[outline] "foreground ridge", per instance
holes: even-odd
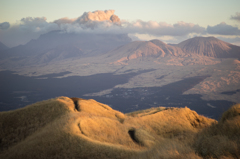
[[[200,115],[186,107],[184,108],[168,108],[160,107],[124,114],[111,108],[107,105],[98,102],[92,99],[87,100],[79,98],[58,97],[33,104],[17,110],[5,112],[0,112],[0,158],[93,158],[186,158],[239,157],[240,125],[240,104],[235,105],[225,112],[219,122]]]

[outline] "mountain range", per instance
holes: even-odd
[[[112,61],[120,63],[130,61],[136,59],[145,60],[149,60],[149,58],[157,59],[161,59],[165,57],[178,57],[182,58],[192,56],[202,56],[218,58],[240,58],[240,47],[236,46],[230,44],[217,39],[213,37],[194,37],[196,38],[189,39],[178,44],[173,46],[166,44],[159,40],[141,41],[135,41],[115,49],[107,53],[107,58],[111,58]]]
[[[167,44],[159,40],[155,39],[148,41],[133,41],[125,34],[92,34],[88,33],[82,34],[68,33],[64,33],[60,31],[54,31],[46,34],[42,35],[36,40],[32,40],[26,44],[4,50],[0,50],[0,69],[14,71],[19,75],[32,76],[36,76],[40,77],[48,74],[52,74],[64,72],[70,72],[60,78],[71,76],[88,76],[105,73],[109,73],[117,75],[123,75],[129,73],[143,72],[139,73],[135,76],[130,78],[127,83],[117,85],[109,89],[93,93],[95,95],[102,96],[106,95],[111,96],[110,92],[118,88],[161,87],[185,79],[193,77],[204,77],[204,80],[193,86],[189,90],[185,90],[182,94],[199,94],[203,100],[224,100],[237,103],[240,102],[239,96],[240,82],[240,47],[220,40],[214,37],[195,37],[184,41],[178,44]],[[86,97],[93,95],[86,93]]]
[[[240,58],[240,47],[225,42],[213,37],[195,37],[184,41],[173,46],[165,44],[165,43],[159,40],[141,41],[137,41],[131,42],[131,39],[127,35],[99,34],[79,34],[63,33],[59,31],[54,31],[41,36],[36,40],[32,40],[26,44],[8,49],[2,45],[1,46],[0,50],[2,50],[0,56],[3,58],[14,58],[14,61],[24,59],[27,61],[40,64],[64,60],[69,58],[90,57],[96,56],[104,54],[108,54],[108,57],[114,57],[119,61],[126,61],[139,58],[144,59],[151,57],[156,58],[160,58],[168,56],[182,57],[192,55],[196,55],[219,58]]]

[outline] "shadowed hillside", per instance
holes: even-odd
[[[87,100],[78,98],[60,97],[36,103],[17,110],[5,112],[0,112],[0,158],[32,158],[130,158],[200,158],[205,157],[209,158],[214,157],[239,157],[239,134],[234,132],[239,132],[239,104],[229,109],[223,116],[219,123],[216,121],[200,115],[186,107],[184,108],[168,108],[160,107],[124,114],[111,108],[107,105],[95,101],[91,99]],[[211,149],[222,136],[225,140],[223,146],[232,145],[223,153],[214,153],[224,150],[220,148]],[[202,148],[208,146],[207,152]],[[212,140],[213,142],[209,143],[204,140]],[[219,134],[219,138],[214,137]]]

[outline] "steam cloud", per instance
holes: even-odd
[[[240,35],[238,28],[222,23],[215,26],[208,26],[207,29],[198,25],[190,23],[182,22],[178,22],[172,25],[164,22],[149,21],[145,21],[139,20],[132,22],[121,20],[118,16],[114,14],[115,10],[110,10],[100,11],[99,10],[92,12],[84,12],[82,16],[72,19],[66,17],[64,18],[58,19],[52,22],[47,22],[47,19],[44,17],[39,17],[35,18],[29,17],[21,19],[19,22],[11,25],[8,22],[0,23],[0,41],[6,44],[10,47],[16,46],[20,44],[24,44],[32,39],[36,39],[42,34],[55,30],[62,30],[63,32],[74,33],[86,33],[101,34],[105,33],[114,34],[147,34],[153,36],[170,36],[175,37],[178,39],[182,37],[186,37],[190,34],[204,34],[209,33],[209,34],[232,35]],[[231,18],[236,19],[239,14]]]
[[[80,23],[85,23],[91,21],[103,21],[118,22],[121,20],[115,15],[114,14],[115,10],[109,10],[101,11],[97,10],[99,11],[90,12],[86,12],[75,21],[75,22]]]
[[[91,28],[92,29],[96,28],[101,27],[101,25],[109,23],[108,25],[112,24],[119,25],[120,25],[120,20],[118,16],[114,15],[115,10],[108,10],[102,11],[96,10],[98,11],[90,12],[84,12],[83,15],[75,19],[70,19],[65,17],[54,21],[54,23],[58,24],[60,26],[66,24],[72,24],[67,26],[69,27],[72,25],[76,25],[73,27],[80,27],[83,29]]]

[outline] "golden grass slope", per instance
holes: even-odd
[[[74,105],[71,105],[72,101],[70,99],[64,98],[60,98],[56,99],[49,99],[51,100],[36,103],[30,106],[26,106],[25,108],[19,109],[15,111],[1,112],[0,115],[0,152],[17,143],[22,141],[26,138],[31,135],[35,132],[42,128],[46,125],[61,117],[62,116],[67,113],[74,110]]]
[[[197,133],[195,144],[194,142],[194,147],[197,153],[204,157],[208,158],[212,157],[219,158],[240,158],[240,104],[236,104],[224,113],[223,113],[222,117],[219,122],[220,123],[214,123],[209,127],[203,130],[198,134]]]
[[[207,134],[206,136],[211,138],[211,128],[224,122],[228,127],[233,127],[232,135],[235,131],[236,124],[230,126],[225,123],[231,123],[232,120],[238,120],[239,115],[226,115],[227,119],[218,123],[214,120],[199,115],[188,108],[165,108],[161,107],[124,114],[94,100],[86,100],[78,98],[59,97],[51,100],[39,102],[21,109],[5,112],[0,112],[0,158],[22,158],[26,159],[39,158],[117,158],[190,158],[216,157],[208,153],[202,153],[202,149],[201,141],[204,142],[205,138],[201,138],[202,134]],[[237,136],[230,138],[228,133],[228,138],[232,141],[236,140]],[[225,153],[218,156],[232,156],[234,155]]]

